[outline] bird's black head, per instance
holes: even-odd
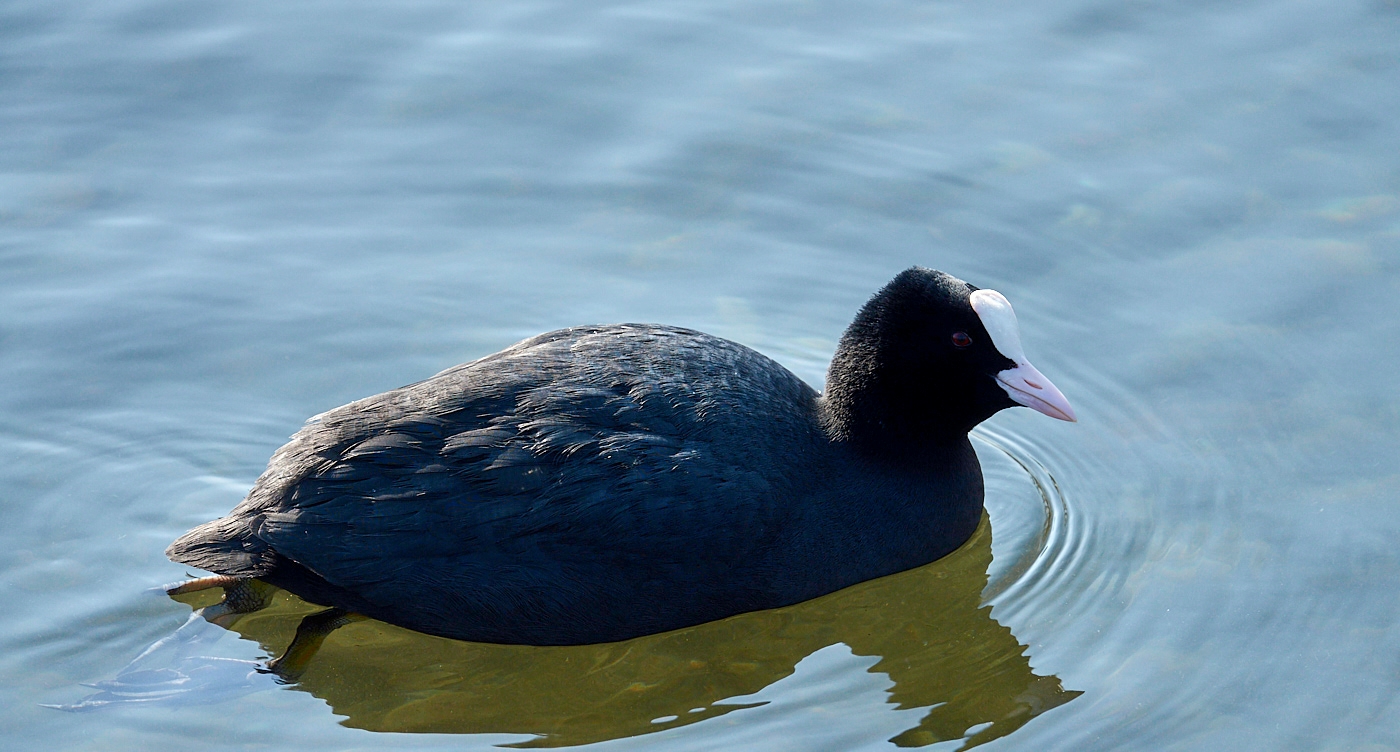
[[[1004,297],[994,291],[981,290],[940,271],[917,267],[902,272],[867,302],[843,335],[828,374],[825,404],[828,429],[836,438],[864,443],[913,445],[961,440],[972,427],[1004,408],[1022,404],[1063,420],[1074,420],[1073,411],[1058,390],[1033,368],[1022,354],[1014,312]]]

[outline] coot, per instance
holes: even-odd
[[[804,600],[939,559],[971,537],[983,511],[983,481],[967,431],[1003,408],[1023,404],[1059,420],[1076,420],[1068,401],[1024,357],[1013,310],[1003,295],[919,266],[903,272],[870,299],[841,338],[821,394],[779,364],[744,346],[693,330],[637,323],[578,327],[546,333],[417,383],[316,415],[275,454],[247,497],[228,515],[192,530],[167,548],[173,560],[220,574],[173,587],[171,593],[222,585],[226,601],[208,615],[227,617],[265,606],[272,585],[333,609],[304,625],[297,641],[310,642],[357,614],[448,638],[497,643],[557,645],[618,641]]]

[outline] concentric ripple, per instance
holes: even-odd
[[[1182,596],[1165,588],[1162,577],[1173,583],[1199,576],[1201,557],[1231,561],[1236,512],[1222,457],[1178,429],[1181,417],[1163,414],[1143,400],[1139,391],[1109,373],[1071,366],[1054,370],[1082,417],[1076,426],[1047,426],[1026,411],[1007,411],[977,429],[973,436],[986,479],[986,503],[993,533],[993,560],[983,596],[997,621],[1007,626],[1030,651],[1035,667],[1062,676],[1066,688],[1087,691],[1079,712],[1117,718],[1122,709],[1098,706],[1094,688],[1133,661],[1175,660],[1190,664],[1192,648],[1184,650],[1163,637],[1163,623],[1173,623],[1182,633],[1211,634],[1208,615],[1230,610],[1230,602],[1194,593],[1191,611],[1181,609]],[[1208,712],[1198,699],[1210,695],[1209,681],[1200,674],[1154,690],[1156,703],[1143,709],[1137,738],[1149,738],[1170,728],[1170,720]],[[1086,737],[1109,732],[1082,730]]]
[[[1065,497],[1051,472],[1020,439],[1013,435],[984,429],[979,431],[975,442],[983,468],[988,512],[994,528],[993,559],[984,596],[990,603],[1014,602],[1018,594],[1030,589],[1062,558],[1071,541],[1069,509]]]

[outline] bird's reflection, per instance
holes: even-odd
[[[328,702],[346,725],[376,731],[451,733],[507,733],[536,735],[520,746],[565,746],[633,736],[701,721],[746,707],[723,700],[752,694],[792,674],[800,660],[828,646],[843,642],[856,655],[879,659],[869,671],[885,673],[893,683],[889,699],[901,709],[928,708],[918,724],[891,739],[900,746],[920,746],[963,737],[969,729],[980,726],[965,745],[972,746],[1009,734],[1037,715],[1077,697],[1055,677],[1035,675],[1022,646],[981,601],[991,559],[991,530],[985,518],[975,536],[957,552],[925,567],[864,583],[800,605],[742,615],[687,629],[610,644],[563,647],[506,646],[462,642],[428,636],[370,620],[350,625],[331,635],[295,686]],[[299,618],[314,608],[284,594],[273,607],[241,619],[233,628],[275,654],[290,641]]]

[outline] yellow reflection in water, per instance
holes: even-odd
[[[963,737],[969,728],[987,723],[968,740],[969,747],[1009,734],[1040,713],[1074,699],[1079,692],[1064,690],[1056,677],[1035,675],[1020,643],[980,602],[991,560],[991,529],[985,517],[974,537],[954,554],[924,567],[872,581],[796,606],[746,614],[691,628],[610,644],[562,647],[506,646],[463,642],[428,636],[375,621],[355,622],[331,635],[296,686],[328,702],[346,725],[375,731],[538,734],[538,738],[517,746],[565,746],[638,735],[706,720],[747,706],[716,702],[748,695],[792,674],[798,661],[824,647],[843,642],[857,655],[880,658],[871,671],[886,673],[893,683],[889,700],[900,708],[930,708],[918,725],[891,739],[900,746],[920,746]],[[313,607],[288,596],[267,610],[245,617],[235,628],[276,655],[289,643],[299,619]]]

